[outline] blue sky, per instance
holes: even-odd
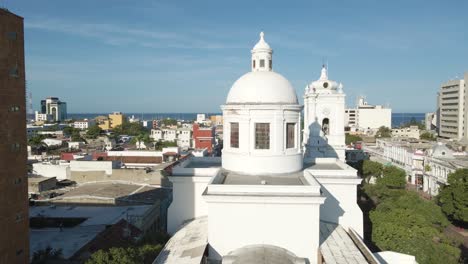
[[[170,0],[166,1],[96,0],[65,1],[60,0],[0,0],[0,4],[25,18],[26,64],[28,87],[33,95],[34,108],[38,108],[40,99],[47,96],[57,96],[68,103],[68,112],[219,112],[219,105],[223,103],[233,82],[250,69],[250,50],[257,41],[259,31],[265,31],[265,39],[274,50],[274,70],[284,75],[293,85],[301,99],[306,84],[318,78],[323,59],[328,60],[330,78],[343,83],[348,105],[354,105],[357,96],[364,95],[370,104],[388,104],[397,112],[420,112],[433,111],[436,103],[436,93],[440,84],[468,70],[467,1],[357,1],[240,1],[199,0],[195,1]]]

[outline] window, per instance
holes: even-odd
[[[286,126],[286,148],[294,148],[295,146],[295,128],[296,124],[294,123],[287,123]]]
[[[256,64],[255,65],[255,60],[253,60],[252,64],[253,62],[253,68],[255,68]]]
[[[18,67],[16,64],[14,67],[10,69],[10,76],[12,77],[16,77],[20,76],[18,74]]]
[[[230,123],[230,127],[231,131],[230,132],[230,144],[231,148],[239,148],[239,123]]]
[[[20,145],[19,143],[15,143],[11,145],[11,150],[14,152],[16,152],[20,150]]]
[[[256,123],[255,126],[255,149],[269,149],[270,147],[270,124],[268,123]]]
[[[324,135],[328,135],[329,133],[329,120],[328,118],[324,118],[322,122],[322,130]]]
[[[272,67],[272,61],[270,58],[269,63],[269,68],[271,71]]]
[[[17,33],[15,32],[9,32],[7,33],[8,39],[12,40],[16,40],[17,38]]]
[[[9,108],[9,112],[18,112],[20,108],[18,107],[20,106],[12,106]]]
[[[265,67],[265,61],[266,60],[262,59],[260,61],[260,67],[263,68]]]

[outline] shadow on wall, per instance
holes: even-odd
[[[324,118],[320,123],[317,119],[309,125],[309,135],[307,140],[305,157],[311,157],[315,158],[318,157],[335,158],[339,158],[338,155],[331,145],[328,144],[327,136],[329,135],[330,127],[330,121],[328,118]]]

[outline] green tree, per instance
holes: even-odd
[[[406,184],[406,175],[405,171],[395,166],[385,166],[383,169],[382,173],[382,177],[377,178],[377,184],[383,185],[389,188],[404,188]]]
[[[129,123],[131,122],[126,122],[121,125],[116,126],[112,131],[113,131],[116,136],[123,135],[136,136],[140,134],[148,133],[148,130],[144,127],[138,122]]]
[[[354,143],[358,141],[362,141],[362,138],[359,136],[350,134],[346,133],[348,134],[345,134],[345,141],[346,145],[351,145],[349,144]]]
[[[383,170],[383,166],[381,163],[372,161],[370,160],[364,160],[363,163],[362,167],[362,171],[363,175],[366,180],[366,182],[369,182],[371,177],[380,177],[382,174]]]
[[[32,147],[37,147],[43,145],[42,139],[43,141],[46,137],[45,136],[40,134],[37,134],[33,136],[28,140],[28,144]]]
[[[440,208],[431,201],[427,201],[421,198],[414,192],[401,190],[399,196],[394,196],[385,200],[377,206],[377,208],[370,213],[370,217],[372,224],[372,241],[382,250],[390,250],[412,255],[416,256],[418,263],[458,263],[460,256],[460,251],[457,247],[458,245],[446,237],[443,232],[448,223]]]
[[[161,120],[162,125],[165,126],[170,126],[177,125],[178,121],[177,123],[177,120],[169,118],[168,118]]]
[[[143,133],[145,134],[139,134],[139,135],[132,138],[131,143],[136,145],[138,148],[142,142],[143,143],[146,145],[149,143],[153,142],[153,140],[149,135],[148,133]]]
[[[94,125],[94,126],[89,127],[86,133],[86,136],[89,138],[95,139],[96,138],[99,136],[102,130],[101,129],[98,125]]]
[[[430,141],[435,141],[436,139],[436,138],[432,133],[428,132],[425,132],[420,135],[420,139],[422,139]]]
[[[387,127],[383,126],[381,126],[378,130],[376,134],[376,137],[386,138],[391,137],[391,129]]]
[[[157,141],[155,144],[155,149],[157,150],[161,150],[166,147],[175,147],[177,146],[177,142],[173,141]]]
[[[68,126],[63,129],[63,133],[66,135],[71,135],[79,129],[77,129],[71,126]]]
[[[443,212],[451,219],[457,222],[468,224],[468,167],[463,169],[459,169],[454,172],[449,174],[447,181],[447,185],[442,187],[437,198],[438,201],[441,206]]]
[[[152,263],[163,247],[160,245],[154,245],[146,244],[138,247],[118,248],[110,248],[108,251],[100,250],[92,254],[90,258],[86,262],[86,264],[112,264],[116,263],[123,264],[129,264]]]
[[[47,248],[39,250],[33,253],[33,258],[32,256],[31,264],[45,264],[49,263],[54,260],[63,260],[62,249],[54,249],[49,246]]]

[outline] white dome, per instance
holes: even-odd
[[[294,89],[288,80],[281,75],[272,71],[254,71],[246,74],[239,78],[233,85],[229,92],[226,104],[256,104],[260,103],[271,104],[298,104],[298,100]]]

